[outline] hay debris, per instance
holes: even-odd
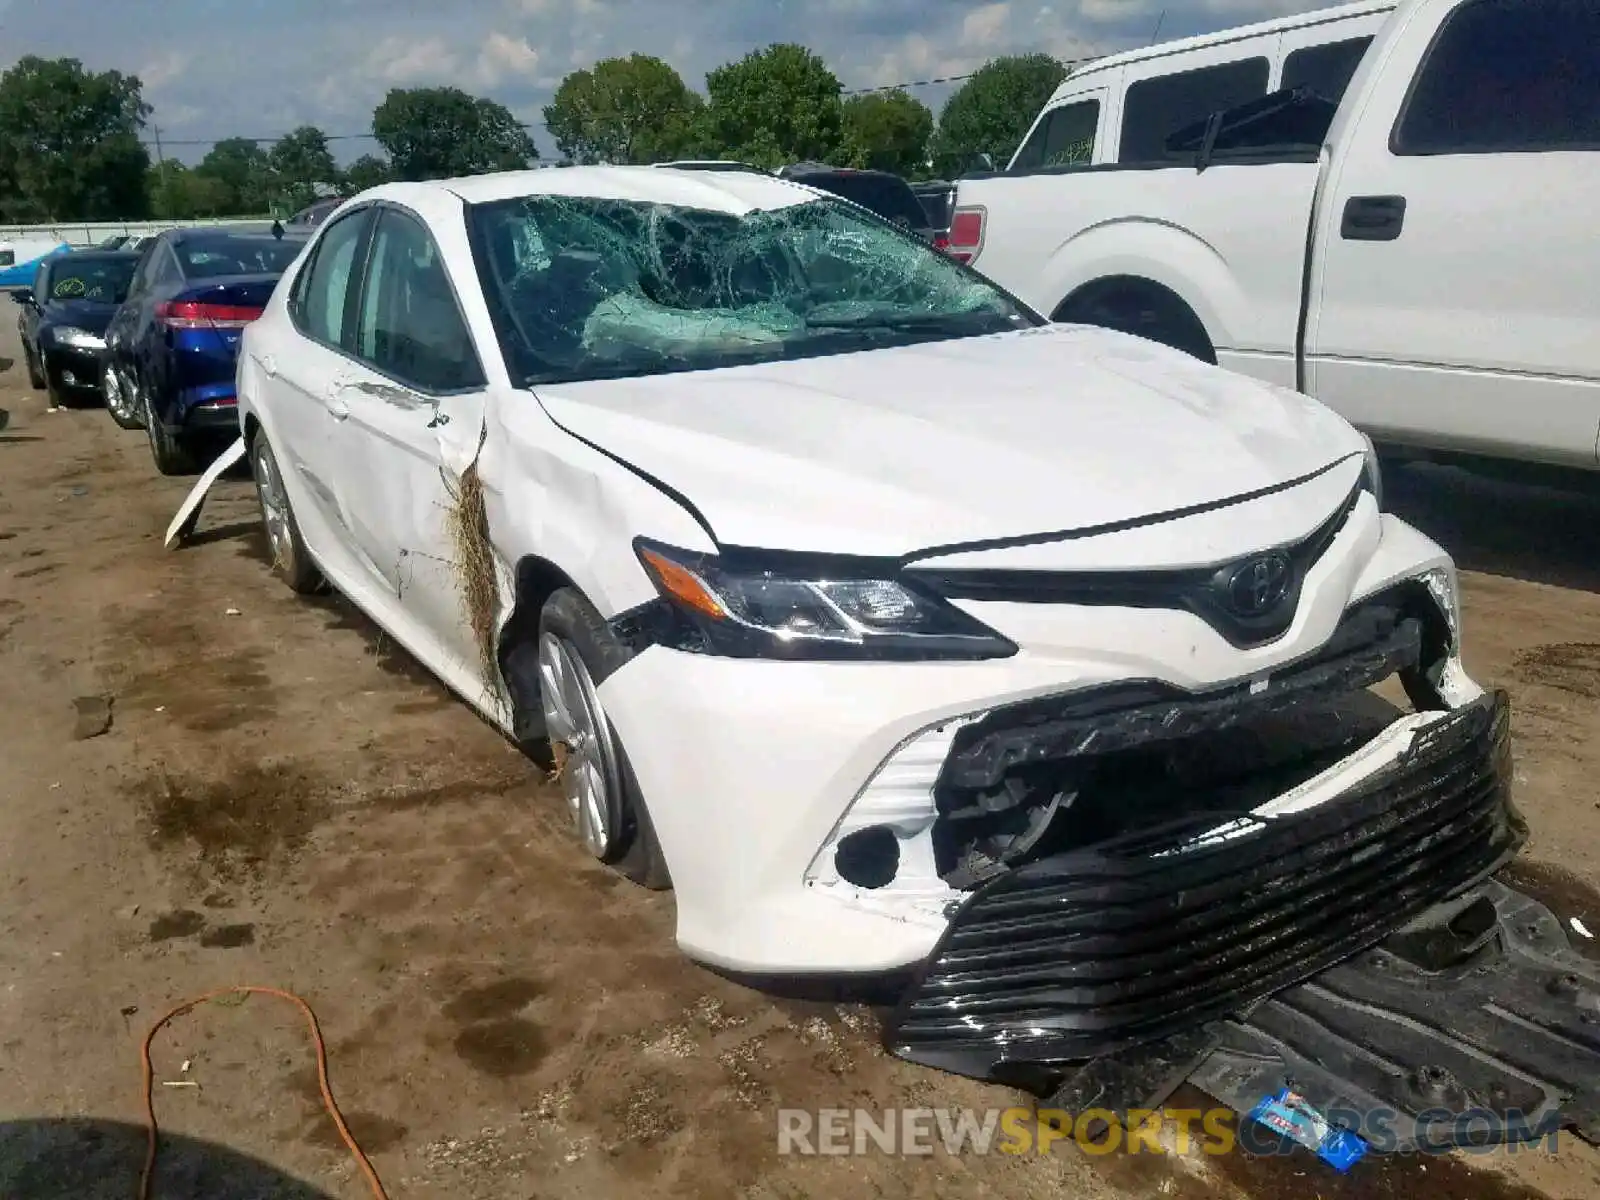
[[[475,458],[461,476],[459,486],[450,489],[452,502],[448,517],[454,552],[453,566],[459,594],[479,652],[481,671],[486,687],[496,695],[500,693],[495,621],[498,604],[498,591],[483,486]]]

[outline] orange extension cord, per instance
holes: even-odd
[[[227,995],[260,994],[277,997],[296,1005],[304,1015],[314,1043],[319,1087],[324,1106],[344,1143],[356,1160],[376,1200],[388,1200],[387,1194],[376,1172],[349,1130],[334,1099],[328,1077],[326,1048],[315,1015],[309,1005],[298,996],[283,990],[262,986],[241,985],[217,990],[176,1006],[157,1021],[145,1036],[141,1049],[143,1077],[143,1097],[148,1133],[147,1151],[138,1200],[150,1200],[157,1156],[159,1132],[153,1104],[154,1073],[151,1058],[151,1047],[156,1034],[172,1020],[207,1002]]]

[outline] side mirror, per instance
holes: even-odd
[[[981,152],[974,155],[969,170],[980,171],[993,171],[997,169],[991,155],[986,152]]]
[[[26,307],[33,307],[35,303],[33,292],[29,289],[18,289],[12,292],[12,297],[16,304]]]

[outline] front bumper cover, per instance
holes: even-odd
[[[1496,691],[1423,728],[1399,759],[1338,797],[1309,810],[1260,821],[1246,836],[1192,845],[1218,823],[1215,813],[1027,864],[985,883],[964,902],[888,1023],[886,1042],[898,1056],[953,1072],[1048,1092],[1081,1066],[1175,1038],[1185,1040],[1373,946],[1435,905],[1465,893],[1510,860],[1527,834],[1510,798],[1509,708],[1505,693]]]

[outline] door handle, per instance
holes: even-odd
[[[1389,241],[1397,239],[1402,231],[1407,200],[1402,196],[1352,196],[1347,201],[1343,210],[1340,231],[1343,240]]]

